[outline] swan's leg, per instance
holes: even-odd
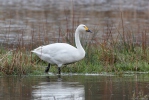
[[[48,67],[46,67],[45,72],[45,73],[49,73],[48,72],[50,68],[50,64],[49,62]]]
[[[61,69],[62,68],[58,67],[58,72],[59,76],[61,73]]]

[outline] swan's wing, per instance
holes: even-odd
[[[62,50],[56,53],[53,57],[56,62],[57,60],[57,63],[62,64],[72,63],[78,61],[78,57],[79,55],[77,51],[78,50],[73,50],[71,53],[69,50],[65,49],[66,50]]]
[[[77,49],[74,47],[68,44],[64,43],[56,43],[54,44],[47,45],[45,46],[41,46],[37,48],[32,51],[33,52],[38,55],[41,59],[50,63],[61,64],[71,63],[77,61],[78,59],[79,54]]]
[[[78,50],[74,47],[68,44],[64,43],[57,43],[53,45],[52,44],[49,48],[48,45],[46,49],[50,48],[49,52],[48,50],[45,50],[47,54],[50,54],[51,58],[55,61],[56,61],[57,64],[63,64],[70,63],[74,62],[78,60],[79,54]]]

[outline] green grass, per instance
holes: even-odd
[[[21,74],[25,75],[31,73],[36,73],[36,69],[38,72],[41,68],[39,66],[35,66],[34,63],[37,61],[33,61],[33,62],[31,61],[35,59],[35,57],[31,57],[31,56],[30,52],[22,49],[20,50],[4,50],[3,47],[0,51],[1,52],[2,52],[0,56],[1,56],[0,65],[0,70],[1,74],[6,75],[23,75]]]
[[[65,73],[70,73],[68,72],[77,73],[96,73],[109,72],[113,72],[117,74],[120,74],[126,71],[147,72],[149,71],[149,52],[147,42],[148,42],[146,38],[147,36],[147,30],[143,30],[143,29],[138,32],[134,33],[133,32],[133,31],[126,29],[122,22],[121,28],[114,28],[116,29],[111,28],[115,25],[108,25],[108,27],[105,33],[103,32],[104,36],[105,34],[107,38],[97,37],[96,36],[99,30],[98,27],[93,29],[93,33],[90,41],[89,42],[87,36],[85,38],[81,39],[83,43],[82,42],[84,49],[85,47],[86,55],[84,59],[80,61],[62,68],[62,72]],[[34,34],[33,34],[31,39],[32,42],[26,46],[23,40],[21,42],[14,50],[8,46],[5,46],[5,47],[1,45],[0,50],[0,75],[39,75],[44,74],[45,67],[49,64],[41,60],[35,55],[30,52],[33,49],[41,45],[48,44],[47,34],[45,34],[45,37],[42,42],[37,40],[43,40],[39,37],[38,39],[34,39]],[[73,33],[75,31],[74,28],[69,32],[73,36],[68,36],[64,33],[68,33],[66,32],[61,31],[60,30],[59,35],[66,36],[62,39],[63,41],[61,42],[68,42],[66,43],[74,44],[74,40]],[[140,38],[140,42],[139,44],[135,42],[134,36],[138,34],[136,33],[139,33],[139,36],[142,35]],[[53,65],[50,70],[50,72],[57,73],[57,66]],[[113,37],[113,33],[114,35],[116,31],[117,35],[117,36]],[[36,36],[41,35],[42,34],[36,34]],[[92,39],[95,43],[91,43]],[[88,42],[84,42],[87,40]]]
[[[73,64],[72,64],[62,67],[62,72],[65,73],[96,73],[107,72],[122,73],[126,71],[137,71],[144,72],[149,71],[149,52],[144,53],[141,47],[136,46],[133,51],[125,50],[122,51],[118,48],[114,50],[112,49],[107,49],[107,48],[103,50],[103,48],[101,47],[95,48],[94,46],[90,46],[90,51],[87,50],[89,48],[86,48],[86,53],[86,57],[82,60]],[[4,48],[0,48],[0,54],[1,52],[0,59],[1,57],[0,64],[0,75],[40,75],[44,74],[45,67],[47,66],[47,63],[41,60],[35,55],[30,53],[30,51],[25,50],[27,49],[11,50],[5,50]],[[53,65],[50,70],[50,72],[57,73],[57,66]]]

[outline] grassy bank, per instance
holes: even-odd
[[[126,50],[129,48],[122,48],[118,47],[114,49],[108,49],[104,47],[100,46],[99,48],[95,48],[94,46],[89,46],[91,47],[86,48],[87,53],[86,57],[82,60],[73,64],[69,65],[66,67],[62,67],[62,72],[65,73],[70,73],[68,72],[77,73],[94,73],[109,72],[122,73],[125,71],[149,71],[149,53],[147,49],[146,49],[145,53],[144,51],[141,47],[137,46],[134,47],[133,50]],[[26,51],[25,49],[13,50],[8,50],[4,48],[1,48],[0,51],[1,55],[0,56],[0,75],[30,75],[28,74],[37,75],[44,74],[45,67],[47,66],[47,63],[42,61],[35,55],[30,53],[30,51]],[[52,66],[50,70],[52,72],[57,73],[57,67]]]
[[[149,31],[147,27],[143,28],[139,25],[137,27],[133,26],[129,26],[133,28],[129,28],[123,24],[123,19],[120,20],[122,20],[118,26],[117,27],[112,24],[112,25],[107,23],[106,29],[104,29],[101,36],[98,36],[100,30],[98,26],[91,28],[93,32],[92,37],[91,35],[89,40],[88,36],[82,37],[82,42],[86,52],[86,57],[82,60],[80,61],[62,68],[62,72],[65,73],[71,72],[74,73],[96,73],[107,72],[122,73],[126,71],[138,71],[142,72],[149,71],[149,56],[148,43],[149,41],[147,40],[148,34],[147,36],[148,31]],[[42,61],[35,55],[30,52],[33,49],[41,45],[48,44],[49,42],[47,36],[50,36],[45,32],[43,36],[40,32],[35,33],[31,31],[31,40],[30,44],[25,45],[25,41],[23,41],[23,35],[17,45],[15,44],[10,47],[10,45],[1,45],[0,50],[0,75],[27,75],[31,74],[35,75],[44,74],[45,67],[48,65],[46,62]],[[69,29],[68,27],[65,29],[59,27],[58,33],[59,33],[55,41],[54,39],[54,42],[66,42],[75,45],[74,43],[74,39],[73,34],[75,30],[75,28]],[[52,72],[57,73],[57,67],[52,66],[50,70]],[[78,22],[74,24],[78,25]],[[25,32],[24,29],[23,32]],[[134,29],[136,30],[131,30]],[[26,33],[21,33],[24,34]]]
[[[25,50],[26,49],[12,50],[8,50],[5,48],[1,48],[0,51],[1,55],[0,56],[1,56],[0,63],[0,74],[3,75],[24,75],[33,73],[36,74],[36,73],[41,71],[41,68],[37,66],[36,66],[33,64],[37,62],[33,60],[35,60],[33,56],[32,58],[30,52]]]

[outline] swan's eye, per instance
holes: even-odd
[[[84,26],[84,27],[86,31],[89,30],[87,26]]]

